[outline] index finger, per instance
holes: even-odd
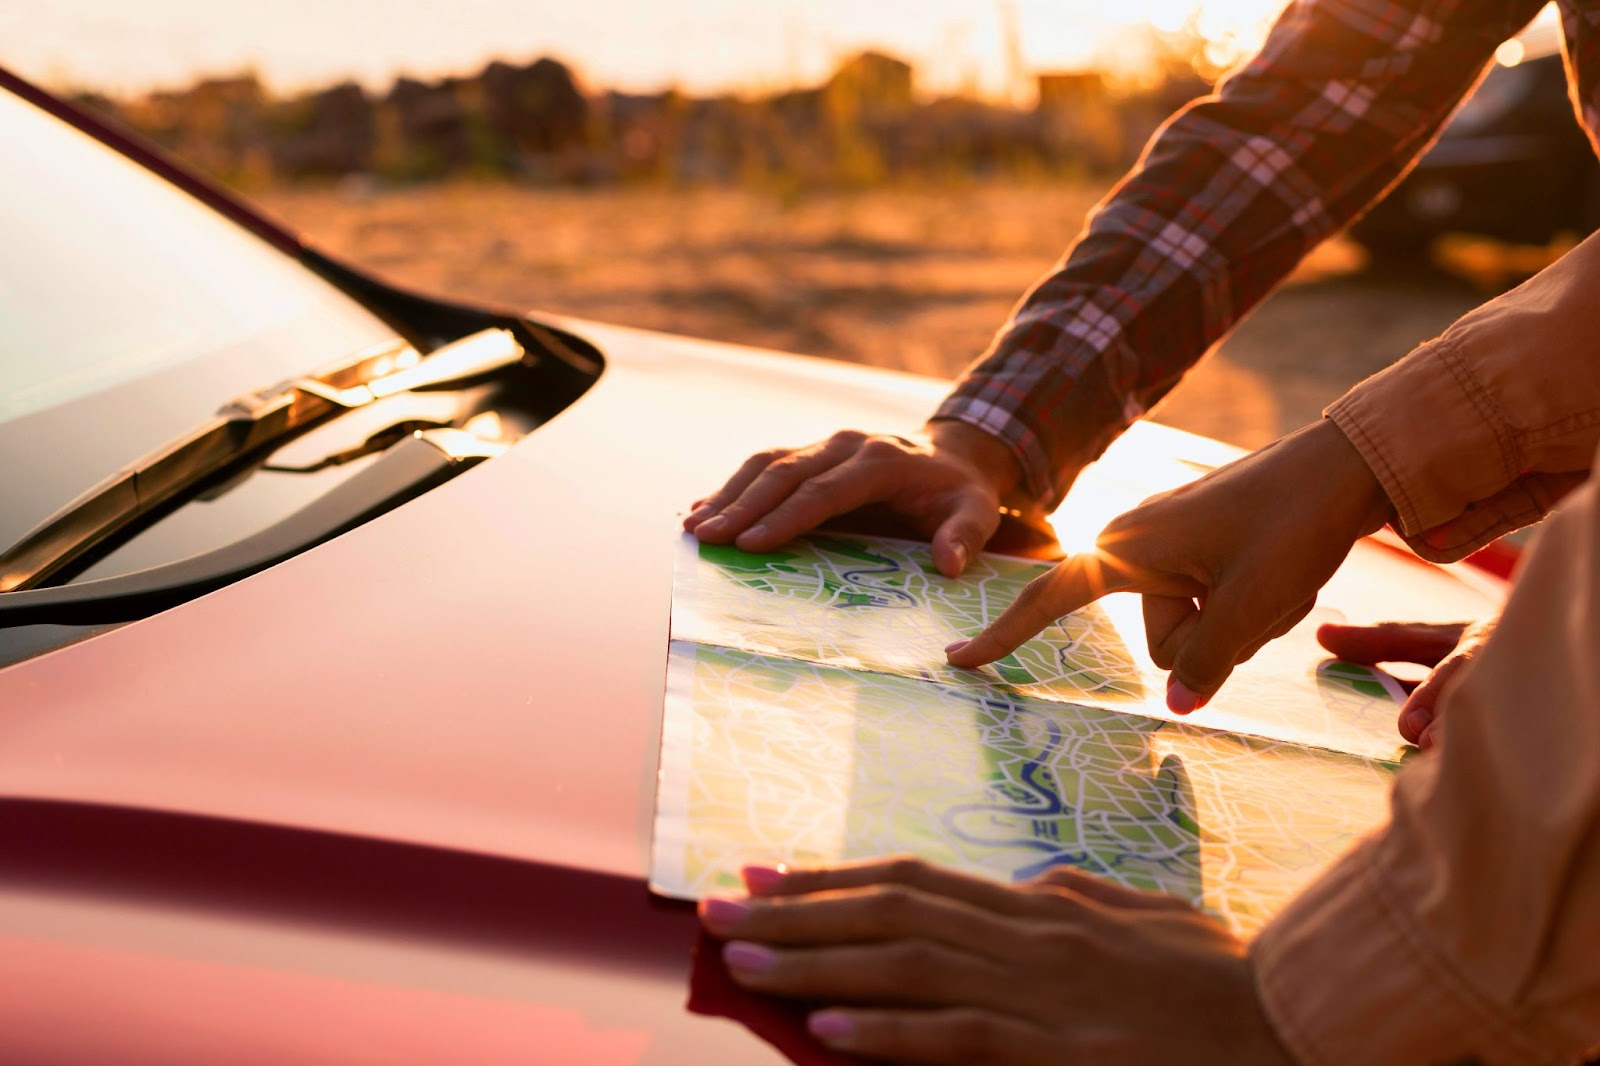
[[[948,652],[947,658],[952,665],[971,668],[992,662],[1007,655],[1059,619],[1112,592],[1139,588],[1140,582],[1130,570],[1117,564],[1103,552],[1097,550],[1073,555],[1024,587],[1015,600],[985,629],[974,638]]]

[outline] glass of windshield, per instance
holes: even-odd
[[[231,355],[242,388],[258,387],[387,337],[392,331],[354,302],[284,255],[143,168],[17,97],[0,92],[0,232],[6,236],[0,271],[0,421],[7,421],[198,360]]]
[[[19,97],[0,91],[0,421],[0,547],[13,544],[63,506],[213,415],[227,401],[394,340],[394,329],[294,259],[141,166]],[[190,520],[223,539],[249,526],[245,518],[225,524],[217,508]],[[203,543],[191,537],[171,551],[199,550]],[[156,554],[127,559],[128,565],[148,565],[160,556]]]

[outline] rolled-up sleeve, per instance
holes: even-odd
[[[1258,989],[1285,1046],[1306,1063],[1573,1063],[1600,1050],[1600,501],[1592,480],[1552,516],[1525,565],[1494,635],[1442,699],[1439,750],[1419,758],[1398,775],[1389,823],[1336,864],[1272,922],[1252,945]]]
[[[1567,492],[1584,480],[1600,436],[1600,238],[1597,234],[1521,286],[1464,316],[1441,336],[1351,390],[1325,412],[1360,451],[1395,505],[1399,530],[1418,553],[1437,562],[1458,559],[1508,531],[1538,520]]]

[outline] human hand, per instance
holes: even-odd
[[[1409,695],[1399,712],[1398,727],[1402,737],[1426,751],[1436,743],[1439,724],[1439,701],[1446,688],[1481,648],[1493,630],[1493,619],[1472,623],[1383,623],[1371,626],[1325,624],[1318,629],[1317,638],[1326,650],[1340,658],[1362,663],[1406,662],[1435,667]]]
[[[999,527],[1001,502],[1020,480],[1020,466],[1008,447],[988,434],[958,421],[936,421],[921,438],[868,434],[848,429],[803,449],[772,449],[749,458],[718,492],[698,504],[684,522],[684,528],[708,544],[734,543],[746,551],[766,552],[834,517],[874,504],[883,504],[910,523],[914,531],[931,539],[934,562],[945,576],[957,577]]]
[[[1171,671],[1166,701],[1173,711],[1187,714],[1208,702],[1238,663],[1248,660],[1265,642],[1288,631],[1312,610],[1318,590],[1336,570],[1356,540],[1380,527],[1390,515],[1389,500],[1357,451],[1332,422],[1321,421],[1173,491],[1157,495],[1109,523],[1091,551],[1072,556],[1026,586],[1013,603],[980,635],[946,649],[950,664],[972,668],[1005,656],[1061,617],[1111,592],[1141,592],[1149,652],[1157,666]]]
[[[1063,866],[1020,886],[1004,886],[905,858],[818,870],[746,869],[750,897],[703,900],[700,920],[711,935],[728,940],[722,954],[734,981],[750,990],[819,1004],[806,1023],[811,1034],[831,1048],[878,1061],[901,1063],[1100,1063],[1281,1064],[1289,1062],[1259,1004],[1245,945],[1220,925],[1175,898],[1128,890]]]

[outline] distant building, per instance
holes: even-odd
[[[355,82],[346,82],[278,104],[272,109],[269,138],[273,173],[283,177],[326,177],[370,171],[374,166],[377,141],[377,118],[375,104]]]
[[[570,69],[555,59],[541,58],[523,67],[495,61],[478,76],[487,131],[505,169],[551,177],[570,177],[574,168],[580,166],[590,141],[591,107]]]
[[[1036,109],[1043,149],[1056,161],[1078,164],[1089,170],[1103,170],[1123,166],[1129,154],[1122,122],[1102,74],[1092,71],[1041,73],[1037,79],[1038,101]]]
[[[830,108],[855,114],[882,116],[906,113],[914,107],[914,68],[908,63],[876,52],[864,52],[843,62],[821,89]]]

